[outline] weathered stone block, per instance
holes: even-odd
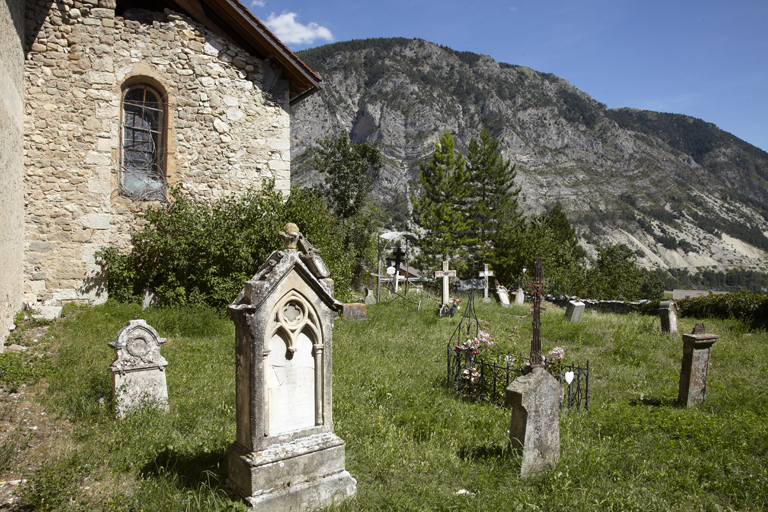
[[[703,333],[703,325],[700,333],[683,334],[683,353],[679,383],[678,402],[685,407],[689,407],[705,400],[706,394],[711,347],[718,339],[717,335]]]
[[[559,459],[560,448],[559,427],[559,410],[561,389],[558,381],[544,369],[537,367],[530,372],[515,379],[505,391],[506,402],[511,408],[510,440],[514,449],[518,450],[522,457],[521,476],[528,476],[537,474],[552,468]]]
[[[364,320],[367,318],[367,305],[364,303],[345,303],[343,305],[342,316],[345,318]]]
[[[572,301],[574,300],[568,302],[566,309],[565,316],[566,319],[573,322],[578,322],[582,319],[585,307],[585,303],[578,301]]]

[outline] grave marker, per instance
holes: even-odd
[[[343,306],[333,298],[333,283],[317,251],[313,251],[294,224],[288,224],[280,234],[284,241],[284,249],[273,252],[228,308],[236,327],[236,440],[228,450],[228,482],[253,510],[300,511],[326,507],[355,494],[356,482],[345,469],[345,443],[334,434],[332,416],[332,328],[334,319]]]
[[[515,304],[518,305],[523,305],[525,302],[525,293],[522,287],[517,289],[517,291],[515,295]]]
[[[535,280],[530,284],[534,303],[533,314],[533,334],[530,359],[531,371],[515,379],[505,390],[505,399],[511,408],[510,439],[513,446],[520,452],[522,458],[521,477],[531,476],[551,468],[558,462],[560,449],[559,426],[559,410],[561,391],[560,385],[554,377],[548,373],[544,367],[544,358],[541,350],[540,331],[540,312],[544,286],[542,274],[542,263],[540,257],[536,262]]]
[[[115,415],[121,418],[131,412],[148,405],[168,410],[168,399],[165,370],[168,363],[160,354],[160,347],[166,340],[160,337],[156,330],[143,320],[138,319],[129,321],[126,327],[120,330],[114,341],[108,345],[115,350],[116,358],[109,368],[113,374],[113,392],[116,404]]]
[[[449,270],[449,262],[444,260],[442,264],[443,266],[442,271],[435,271],[435,278],[442,278],[442,304],[444,305],[448,304],[450,299],[449,292],[449,277],[456,277],[456,270]]]
[[[669,334],[678,334],[678,312],[676,304],[674,301],[660,301],[658,312],[660,319],[662,333]]]
[[[506,308],[510,307],[510,302],[508,292],[506,288],[497,281],[496,282],[496,292],[500,302],[502,306]]]
[[[717,340],[719,336],[706,333],[703,324],[697,324],[691,334],[683,334],[683,353],[679,385],[678,403],[686,407],[705,401],[709,364],[712,346]]]
[[[488,264],[484,264],[484,270],[479,273],[479,277],[483,278],[485,283],[484,290],[484,295],[483,300],[488,302],[489,298],[489,286],[488,282],[489,282],[488,278],[494,275],[494,272],[488,270]]]
[[[574,322],[578,322],[582,319],[585,307],[584,302],[572,300],[568,302],[566,309],[565,316],[567,320]]]

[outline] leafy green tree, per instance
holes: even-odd
[[[477,245],[470,255],[470,265],[480,269],[483,263],[489,263],[495,268],[504,266],[510,254],[506,250],[515,235],[523,227],[522,216],[518,203],[518,196],[521,189],[515,186],[516,168],[510,162],[504,159],[499,148],[499,142],[491,136],[488,130],[482,129],[479,140],[472,137],[467,154],[467,171],[469,175],[469,184],[468,209],[470,217],[469,227],[477,239]]]
[[[468,238],[469,226],[466,201],[468,176],[463,156],[454,148],[454,140],[450,132],[445,132],[436,144],[432,160],[420,167],[421,172],[415,193],[412,199],[415,220],[425,232],[420,241],[421,254],[420,262],[423,272],[441,268],[441,262],[450,259],[454,261],[453,267],[461,271],[467,269],[464,257],[466,245],[475,242]]]
[[[340,221],[343,247],[354,255],[356,261],[353,266],[355,275],[360,274],[363,264],[375,260],[375,248],[374,235],[381,224],[380,208],[368,199],[374,185],[379,178],[383,164],[380,150],[366,143],[352,144],[348,132],[342,131],[336,137],[330,136],[319,141],[314,149],[313,162],[315,167],[324,177],[324,183],[319,186],[318,190],[332,211]]]
[[[633,251],[623,244],[598,249],[598,260],[593,268],[587,272],[587,284],[586,289],[590,298],[609,300],[635,300],[643,298],[641,288],[643,281],[643,274],[635,265],[636,257]]]
[[[341,219],[348,219],[360,213],[366,205],[366,201],[381,172],[382,162],[380,151],[367,143],[353,144],[347,132],[342,131],[335,137],[330,136],[320,140],[314,149],[313,162],[316,170],[324,176],[325,181],[319,188],[322,195],[335,215]]]

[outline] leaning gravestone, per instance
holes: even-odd
[[[662,333],[669,334],[678,334],[678,312],[676,304],[674,301],[660,301],[658,312],[660,319]]]
[[[376,299],[374,295],[373,290],[369,288],[366,288],[364,302],[367,305],[371,305],[376,304]]]
[[[168,411],[168,397],[165,370],[168,363],[160,354],[160,347],[166,340],[160,337],[156,330],[144,321],[139,319],[129,321],[126,327],[120,330],[115,340],[108,345],[115,350],[116,358],[109,368],[113,374],[113,393],[116,405],[116,415],[121,418],[133,411],[146,406],[154,406]]]
[[[284,241],[284,249],[272,254],[228,308],[236,327],[236,440],[228,450],[229,483],[253,510],[300,511],[327,507],[355,494],[356,482],[345,469],[345,443],[334,434],[332,418],[332,322],[343,306],[333,297],[333,282],[318,252],[303,237],[294,224],[288,224],[280,234]]]
[[[506,288],[497,281],[496,282],[496,291],[499,301],[502,306],[506,308],[510,307],[510,303],[508,291]]]
[[[717,341],[718,336],[706,333],[703,324],[697,324],[692,333],[683,335],[683,353],[679,383],[678,403],[683,406],[689,407],[705,400],[708,377],[708,371],[712,345]]]
[[[585,305],[583,302],[571,300],[568,303],[566,308],[565,317],[568,320],[572,322],[578,322],[582,319],[585,307]]]

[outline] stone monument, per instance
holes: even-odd
[[[531,371],[515,379],[505,390],[505,400],[511,408],[510,440],[514,449],[518,450],[522,458],[521,476],[527,477],[552,468],[559,459],[560,446],[559,429],[559,410],[561,391],[560,385],[555,378],[546,371],[540,342],[540,315],[543,292],[542,263],[540,257],[536,263],[536,279],[532,282],[533,310],[533,335],[531,346],[530,363]]]
[[[660,319],[662,333],[669,334],[678,334],[678,312],[676,304],[674,301],[660,301],[658,312]]]
[[[515,295],[515,304],[518,305],[523,305],[525,302],[525,295],[524,291],[522,287],[519,287]]]
[[[683,335],[683,353],[679,385],[678,403],[683,406],[689,407],[705,400],[709,365],[712,345],[717,341],[718,336],[706,333],[703,324],[697,324],[692,333]]]
[[[496,291],[499,301],[502,306],[506,308],[510,307],[510,303],[509,296],[507,288],[502,285],[496,279],[495,283]]]
[[[582,319],[585,307],[584,303],[580,301],[570,300],[567,305],[565,314],[565,318],[570,321],[574,322],[578,322]]]
[[[113,393],[115,398],[116,416],[121,418],[130,412],[146,406],[154,406],[168,411],[168,397],[165,370],[168,363],[160,354],[160,346],[167,340],[160,337],[157,331],[143,320],[138,319],[129,321],[126,327],[120,330],[114,341],[108,345],[115,350],[116,358],[109,368],[113,374]]]
[[[303,511],[326,507],[356,494],[356,482],[345,469],[345,443],[334,434],[332,416],[332,324],[342,305],[333,297],[333,282],[319,253],[303,237],[295,224],[287,224],[281,234],[285,249],[273,252],[228,308],[236,327],[236,440],[228,449],[228,482],[253,510],[286,511]]]

